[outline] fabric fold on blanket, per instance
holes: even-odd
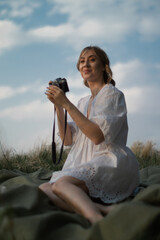
[[[29,174],[18,171],[19,170],[9,171],[4,169],[0,171],[0,240],[7,240],[13,239],[20,240],[39,240],[43,239],[48,240],[54,239],[63,240],[118,240],[122,239],[125,240],[155,240],[160,239],[160,232],[159,228],[160,216],[160,167],[156,166],[152,166],[141,170],[140,172],[141,186],[140,190],[135,197],[132,197],[121,203],[117,204],[114,210],[109,213],[104,219],[92,226],[90,224],[85,218],[75,213],[70,213],[63,211],[52,204],[46,195],[38,189],[38,185],[49,180],[51,176],[52,172],[44,169],[39,169],[38,171]]]

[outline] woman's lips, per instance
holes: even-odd
[[[90,70],[84,70],[83,72],[86,74],[90,73]]]

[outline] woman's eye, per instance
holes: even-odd
[[[91,62],[95,62],[95,58],[91,58],[90,60]]]
[[[80,63],[84,63],[84,60],[80,60]]]

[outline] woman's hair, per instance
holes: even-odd
[[[81,52],[77,63],[77,69],[79,70],[80,59],[83,53],[90,50],[94,50],[96,54],[99,58],[102,64],[105,69],[103,75],[104,82],[107,84],[107,83],[111,83],[114,87],[115,86],[115,82],[112,78],[112,71],[110,67],[110,62],[108,57],[104,50],[103,51],[100,47],[96,46],[89,46],[85,47]],[[87,81],[84,81],[85,86],[89,87],[88,86],[88,85]]]

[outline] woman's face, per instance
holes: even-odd
[[[105,69],[103,66],[99,57],[92,48],[91,50],[86,51],[81,55],[79,63],[79,70],[83,79],[89,83],[90,82],[97,82],[104,81],[103,78],[103,73]]]

